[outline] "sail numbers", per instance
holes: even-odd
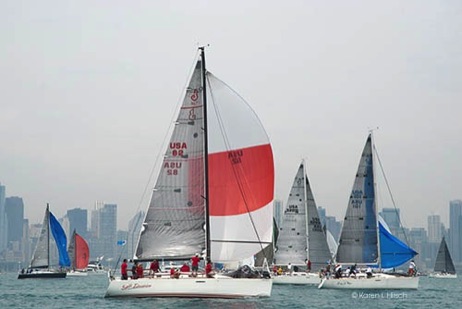
[[[187,149],[187,143],[185,142],[170,142],[169,147],[171,152],[171,156],[174,158],[180,157],[184,157],[186,153],[185,153]],[[167,175],[178,175],[179,171],[182,167],[182,162],[171,162],[165,161],[163,167],[166,171]]]
[[[362,203],[363,199],[362,200],[363,195],[363,191],[361,190],[354,190],[352,191],[351,200],[351,204],[353,208],[361,208]]]

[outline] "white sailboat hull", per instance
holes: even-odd
[[[88,276],[88,273],[85,271],[71,271],[67,273],[67,277],[79,277]]]
[[[234,278],[223,276],[216,276],[216,278],[194,277],[182,277],[178,279],[173,279],[167,276],[159,278],[144,278],[133,280],[120,280],[119,278],[110,280],[108,288],[105,297],[170,297],[199,298],[233,298],[256,297],[270,297],[273,283],[271,279],[249,278]]]
[[[412,277],[398,276],[383,274],[377,274],[370,278],[366,278],[362,277],[358,278],[352,278],[328,279],[324,278],[321,282],[318,287],[320,289],[385,289],[418,289],[419,277]]]
[[[432,278],[447,279],[457,279],[457,274],[451,274],[445,273],[447,274],[437,273],[432,273],[428,275],[430,276],[428,277]]]
[[[321,279],[318,274],[312,273],[298,272],[294,272],[291,274],[285,274],[274,276],[272,277],[273,281],[273,284],[281,285],[285,284],[300,285],[319,285],[321,281]]]

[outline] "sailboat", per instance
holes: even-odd
[[[85,239],[74,230],[71,241],[69,245],[68,252],[71,262],[71,269],[67,275],[70,276],[87,276],[87,267],[89,263],[89,247]]]
[[[320,283],[319,270],[327,265],[332,259],[329,249],[325,232],[322,226],[305,168],[305,163],[303,160],[297,171],[284,212],[276,246],[275,259],[275,265],[285,267],[290,263],[294,269],[273,277],[273,284],[311,284],[316,285]],[[306,268],[308,259],[311,263],[311,271]]]
[[[337,251],[336,262],[343,266],[350,265],[350,267],[356,264],[359,267],[374,267],[380,270],[393,268],[402,265],[418,253],[389,232],[386,226],[380,221],[377,212],[375,169],[376,150],[372,140],[372,133],[370,133],[363,150],[354,183],[344,221]],[[370,276],[360,272],[355,276],[343,277],[336,279],[324,278],[317,288],[354,289],[418,289],[419,277],[410,277],[384,273],[379,271]]]
[[[429,277],[436,278],[449,278],[453,279],[457,278],[457,276],[455,268],[449,251],[444,237],[443,237],[440,244],[436,259],[433,273],[429,274]]]
[[[49,210],[49,205],[47,205],[41,231],[30,265],[26,270],[22,269],[18,275],[18,279],[41,278],[66,278],[66,273],[63,269],[63,267],[70,267],[70,262],[69,257],[66,249],[67,245],[67,239],[64,231],[58,220],[56,218]],[[53,237],[59,254],[59,263],[60,269],[53,269],[50,261],[51,249],[51,233]]]
[[[134,259],[141,262],[157,261],[187,261],[197,253],[206,260],[230,265],[244,260],[260,252],[272,243],[273,227],[274,167],[272,149],[267,135],[257,116],[240,95],[206,69],[204,48],[200,46],[195,65],[186,90],[161,167],[139,237]],[[200,272],[197,277],[184,275],[176,280],[162,274],[153,278],[142,278],[134,280],[122,280],[111,276],[105,297],[184,297],[219,298],[269,297],[272,289],[272,280],[262,272],[253,274],[251,278],[243,276],[243,272],[218,273],[211,279]]]

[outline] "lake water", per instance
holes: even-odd
[[[94,309],[105,308],[135,308],[139,309],[152,308],[211,308],[222,309],[231,308],[235,309],[246,308],[349,308],[353,309],[370,308],[462,308],[462,279],[434,279],[421,276],[419,289],[414,291],[391,291],[319,290],[313,286],[303,286],[273,285],[272,296],[268,298],[231,300],[203,299],[185,299],[163,298],[126,299],[104,298],[108,282],[106,275],[90,275],[86,277],[72,277],[64,279],[42,279],[18,280],[16,273],[2,273],[0,277],[0,308],[38,308],[42,309],[51,308],[90,308]]]

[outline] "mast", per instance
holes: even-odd
[[[206,75],[205,52],[205,46],[201,46],[203,47],[199,47],[200,51],[202,72],[202,84],[203,104],[204,126],[204,165],[205,193],[205,218],[206,240],[206,260],[210,259],[210,220],[209,216],[210,212],[209,205],[209,186],[208,163],[208,135],[207,112],[207,99],[206,82],[207,84]]]
[[[306,161],[302,160],[303,168],[303,187],[304,197],[305,215],[305,219],[306,239],[306,256],[308,260],[310,258],[309,249],[309,224],[308,207],[307,198],[306,175],[305,162]]]
[[[50,267],[50,230],[49,226],[50,224],[49,207],[49,203],[47,203],[46,214],[48,227],[47,230],[47,264],[48,270]]]
[[[76,230],[75,228],[73,234],[72,238],[73,238],[72,240],[74,248],[74,252],[72,258],[71,256],[72,260],[72,265],[70,265],[74,268],[77,268],[76,265],[77,250],[76,241]]]
[[[381,269],[381,259],[380,240],[380,231],[378,213],[377,197],[376,199],[377,190],[376,175],[374,160],[375,160],[375,150],[376,152],[373,136],[373,130],[370,130],[371,143],[372,157],[372,168],[373,176],[374,204],[374,210],[376,219],[376,223],[377,245],[377,263],[380,271]]]

